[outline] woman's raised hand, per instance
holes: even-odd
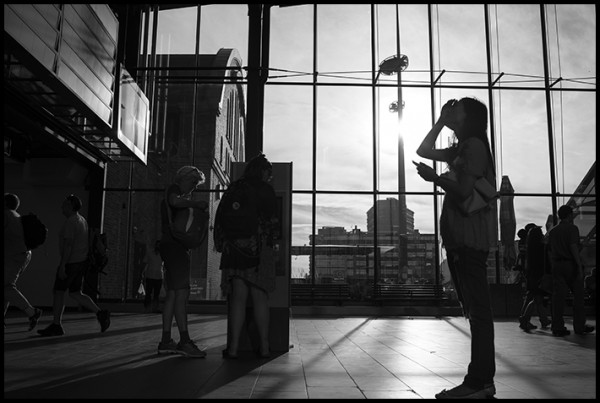
[[[448,121],[449,115],[450,117],[454,106],[458,101],[455,99],[451,99],[446,102],[442,108],[439,121],[444,124]]]

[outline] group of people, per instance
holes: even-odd
[[[557,226],[553,225],[553,215],[549,216],[546,222],[546,234],[543,234],[541,227],[533,223],[529,223],[519,231],[519,235],[523,242],[520,253],[521,267],[524,273],[526,292],[519,320],[519,327],[527,333],[537,328],[530,320],[536,310],[542,328],[547,328],[551,325],[552,334],[559,337],[569,335],[570,331],[564,326],[564,313],[566,300],[569,290],[573,296],[573,328],[575,333],[580,335],[593,332],[596,328],[585,323],[585,291],[584,280],[585,274],[584,267],[580,254],[580,241],[578,228],[573,222],[573,209],[567,205],[563,205],[558,210],[558,217],[560,221]],[[547,306],[547,300],[551,301],[551,310]]]
[[[487,134],[487,107],[475,98],[466,97],[459,100],[450,100],[443,107],[439,118],[420,144],[417,153],[420,157],[446,163],[452,175],[438,175],[433,167],[423,163],[417,165],[417,172],[425,180],[443,189],[445,193],[440,220],[440,231],[451,274],[464,315],[468,319],[471,333],[471,359],[463,382],[456,387],[436,394],[438,399],[492,398],[496,393],[494,378],[496,372],[493,315],[486,266],[489,251],[496,239],[495,213],[491,205],[473,214],[466,214],[460,205],[473,193],[476,180],[484,178],[493,186],[496,182],[496,173]],[[223,245],[221,260],[222,288],[228,300],[228,341],[222,357],[232,359],[238,358],[248,296],[252,299],[254,318],[259,337],[258,356],[269,357],[269,313],[268,298],[275,286],[275,270],[264,251],[272,245],[272,224],[276,219],[276,197],[271,185],[272,165],[262,153],[248,162],[241,180],[251,183],[259,200],[259,222],[246,237],[215,239],[215,244]],[[184,166],[178,170],[161,206],[162,236],[157,248],[164,265],[164,281],[166,296],[162,317],[162,338],[158,345],[158,354],[177,354],[197,358],[206,357],[206,352],[196,346],[189,334],[186,308],[190,291],[190,250],[177,241],[171,232],[169,217],[188,207],[208,209],[206,201],[193,200],[192,192],[206,180],[204,174],[195,166]],[[578,251],[579,233],[572,221],[573,213],[571,207],[563,206],[557,211],[561,222],[547,233],[553,282],[552,299],[552,319],[541,315],[542,326],[552,325],[553,335],[563,336],[569,333],[564,326],[563,314],[566,291],[570,288],[574,295],[574,331],[579,334],[591,333],[595,327],[586,325],[583,313],[583,267]],[[80,292],[85,245],[77,245],[78,239],[83,243],[87,237],[77,237],[88,229],[85,220],[77,212],[82,205],[76,197],[70,195],[63,204],[63,212],[68,219],[61,233],[61,260],[57,273],[55,287],[55,322],[39,333],[46,335],[63,333],[59,323],[66,289],[77,301],[97,312],[103,331],[109,326],[108,316]],[[540,307],[540,294],[534,285],[543,271],[531,271],[531,284],[521,321],[523,330],[531,329],[530,316],[533,305]],[[544,268],[538,244],[544,235],[534,225],[528,238],[531,242],[529,263]],[[457,141],[447,148],[436,148],[437,137],[445,126],[453,131]],[[14,250],[20,256],[12,263],[16,273],[26,266],[29,257],[22,246]],[[21,301],[33,327],[39,317],[39,311]],[[179,342],[174,342],[171,332],[174,317],[179,333]],[[224,234],[216,229],[220,224],[217,216],[214,234]],[[247,261],[250,257],[261,256],[258,260]],[[5,252],[6,248],[6,221],[5,217]],[[5,299],[7,283],[5,273]]]
[[[97,306],[94,300],[82,291],[84,277],[89,266],[89,246],[88,225],[87,221],[79,212],[82,206],[82,201],[78,196],[70,194],[63,201],[61,207],[62,213],[66,219],[58,234],[59,260],[53,287],[53,319],[49,327],[36,331],[42,336],[58,336],[66,334],[62,325],[62,319],[65,306],[65,299],[67,292],[77,303],[95,314],[100,326],[100,331],[104,332],[110,327],[110,312]],[[25,244],[25,237],[18,210],[20,203],[19,197],[12,193],[5,193],[4,198],[5,205],[4,210],[4,315],[6,315],[8,308],[11,303],[23,311],[29,318],[29,331],[34,330],[43,312],[38,308],[33,307],[17,287],[17,281],[31,262],[32,252]]]
[[[224,245],[221,260],[222,281],[221,287],[228,300],[228,345],[223,351],[223,358],[234,359],[238,357],[241,332],[245,321],[246,303],[249,294],[252,300],[254,316],[260,342],[257,352],[260,357],[268,357],[270,353],[269,342],[269,316],[268,293],[273,291],[275,286],[275,267],[265,258],[247,263],[251,256],[269,256],[260,250],[271,247],[272,243],[267,238],[273,234],[270,230],[271,224],[276,218],[276,196],[273,188],[269,183],[272,173],[272,165],[262,153],[249,161],[240,180],[244,180],[252,187],[257,198],[255,204],[258,208],[258,220],[253,228],[248,228],[247,235],[240,237],[227,237],[226,232],[217,230],[221,224],[217,213],[213,232],[224,239],[215,239],[215,243]],[[162,238],[159,244],[160,255],[164,263],[166,296],[162,319],[162,338],[158,345],[158,354],[179,354],[194,358],[202,358],[206,356],[206,352],[196,346],[189,335],[186,309],[190,290],[190,251],[172,235],[169,217],[176,217],[180,210],[190,208],[208,209],[208,205],[205,201],[193,200],[192,192],[205,182],[205,175],[197,167],[185,166],[178,170],[166,193],[166,197],[161,207],[162,231]],[[174,317],[179,331],[179,343],[173,340],[171,332]],[[167,209],[171,209],[170,215]]]

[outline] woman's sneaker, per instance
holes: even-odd
[[[494,398],[496,391],[494,384],[486,384],[483,388],[479,389],[474,389],[468,386],[461,384],[449,390],[444,389],[443,391],[435,395],[435,399],[490,399]]]
[[[41,329],[37,331],[40,335],[45,337],[48,336],[60,336],[65,334],[62,326],[58,324],[52,323],[49,326],[44,329]]]
[[[192,340],[184,343],[178,343],[176,348],[176,352],[187,357],[194,358],[202,358],[206,357],[206,352],[198,348]]]
[[[37,308],[35,308],[34,314],[30,317],[29,318],[29,331],[33,330],[36,327],[39,320],[42,315],[43,311],[41,309]]]
[[[166,354],[177,354],[177,345],[172,338],[167,342],[159,342],[158,348],[157,351],[159,355]]]
[[[101,328],[101,332],[105,332],[109,327],[111,323],[110,318],[110,312],[107,310],[99,310],[96,315],[98,321],[100,324]]]

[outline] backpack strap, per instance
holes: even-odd
[[[169,203],[168,195],[169,195],[168,191],[169,187],[168,186],[165,190],[165,200],[164,198],[166,211],[169,225],[169,231],[172,237],[173,237],[173,221],[171,211],[171,207]]]

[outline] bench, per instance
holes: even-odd
[[[381,303],[390,302],[436,302],[446,300],[448,300],[448,295],[445,293],[442,285],[428,284],[375,284],[374,300]]]
[[[330,304],[343,305],[344,302],[350,299],[349,294],[349,288],[348,284],[340,284],[330,283],[320,284],[298,283],[293,283],[290,285],[291,303],[293,305],[313,305],[318,303],[323,304]]]

